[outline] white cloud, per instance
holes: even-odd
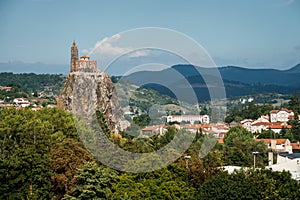
[[[106,37],[103,39],[97,42],[96,43],[93,48],[88,49],[84,49],[82,52],[85,54],[91,55],[97,57],[107,58],[112,57],[116,57],[120,56],[129,52],[132,52],[127,56],[132,57],[139,57],[146,56],[150,53],[149,52],[148,50],[136,50],[130,47],[123,47],[117,44],[121,38],[121,34],[117,34],[111,37]]]
[[[137,50],[135,51],[131,53],[130,53],[129,57],[133,58],[137,57],[141,57],[149,55],[150,51],[148,50]]]

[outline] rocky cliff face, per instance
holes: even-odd
[[[129,126],[129,122],[124,119],[115,90],[114,91],[114,86],[108,74],[101,72],[98,68],[94,70],[87,68],[87,70],[83,69],[75,72],[70,72],[67,77],[65,84],[58,99],[58,106],[73,113],[82,117],[87,121],[91,120],[92,116],[95,114],[96,110],[100,110],[104,115],[106,119],[107,124],[111,131],[117,133],[120,131],[124,130]]]

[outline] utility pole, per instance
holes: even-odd
[[[192,157],[190,156],[184,156],[184,157],[186,164],[186,169],[190,168],[188,166],[188,160]]]
[[[260,152],[254,151],[256,152],[252,152],[252,153],[254,157],[254,164],[253,167],[255,171],[256,163],[256,155]]]

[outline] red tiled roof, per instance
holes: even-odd
[[[284,144],[285,143],[287,139],[255,139],[259,141],[264,141],[265,143],[270,144],[271,142],[271,140],[276,140],[276,144]]]
[[[292,149],[295,150],[300,150],[300,143],[291,143]]]
[[[223,125],[215,125],[211,126],[217,129],[220,129],[229,130],[229,128],[227,126]]]
[[[89,58],[89,56],[84,55],[79,58]]]
[[[218,133],[212,130],[203,130],[204,133],[216,134]]]
[[[286,108],[282,108],[279,110],[271,110],[270,113],[278,113],[280,111],[285,111],[289,113],[290,113],[293,111]]]
[[[281,125],[269,125],[268,128],[273,129],[282,129],[283,128],[290,129],[293,127],[290,125],[283,125],[279,124]]]
[[[209,128],[213,125],[210,124],[200,124],[201,128]]]
[[[218,141],[219,144],[224,144],[224,142],[223,138],[219,138]]]
[[[144,128],[143,127],[142,131],[152,131],[158,128],[158,126],[148,126]]]
[[[251,125],[254,126],[258,126],[265,125],[266,126],[270,124],[270,122],[257,122]]]
[[[271,110],[270,113],[275,113],[279,112],[279,110]]]
[[[286,108],[283,108],[279,111],[285,111],[290,113],[293,112],[293,111]]]
[[[187,129],[199,129],[202,127],[200,125],[196,125],[184,124],[186,125],[182,125],[181,127]]]
[[[166,128],[166,126],[164,125],[156,125],[152,126],[147,126],[141,130],[144,131],[152,131],[158,128],[163,127],[161,128]]]
[[[245,119],[239,122],[242,124],[249,122],[253,122],[255,120],[249,119]]]

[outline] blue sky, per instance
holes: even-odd
[[[0,63],[13,62],[35,63],[40,62],[49,65],[57,65],[68,66],[70,57],[70,48],[72,41],[76,40],[81,51],[91,49],[97,42],[126,30],[144,27],[161,27],[175,30],[187,35],[203,46],[218,66],[235,65],[252,68],[267,68],[286,69],[300,63],[300,0],[229,0],[225,1],[219,0],[192,0],[188,1],[170,0],[154,0],[150,1],[134,0],[109,0],[105,1],[97,0],[77,1],[73,0],[0,0],[0,23],[1,27],[0,36]]]

